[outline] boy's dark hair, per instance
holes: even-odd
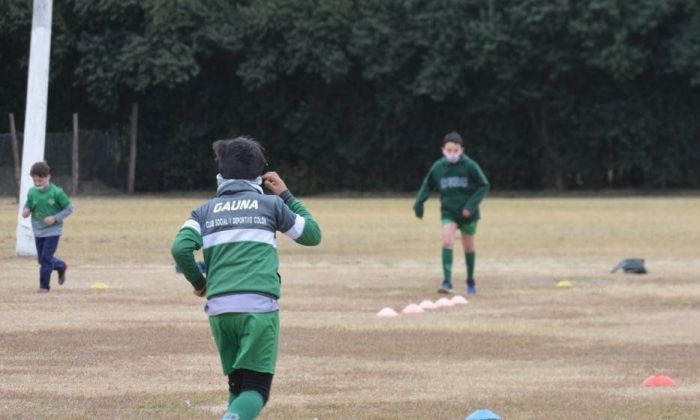
[[[213,143],[213,148],[220,175],[227,179],[254,179],[262,174],[266,164],[264,149],[258,142],[248,137],[241,136],[233,139],[228,139],[218,140]]]
[[[442,144],[443,146],[449,142],[461,145],[463,148],[464,146],[464,142],[461,136],[455,131],[454,131],[445,135],[443,139]]]
[[[37,162],[33,164],[30,170],[30,176],[33,176],[46,177],[50,175],[50,168],[48,164],[44,161],[40,161],[42,162]]]

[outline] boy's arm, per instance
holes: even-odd
[[[309,211],[304,207],[303,203],[295,198],[287,188],[285,183],[276,172],[267,172],[262,177],[266,188],[274,194],[279,196],[287,207],[281,206],[278,210],[278,228],[285,234],[301,245],[314,246],[319,244],[321,240],[321,231],[319,226]]]
[[[32,214],[33,210],[29,205],[29,204],[31,200],[32,191],[30,188],[30,190],[27,194],[27,198],[23,206],[22,215],[22,217],[26,218],[30,216]]]
[[[60,190],[57,199],[57,203],[61,206],[62,210],[53,216],[57,222],[61,222],[66,218],[71,215],[74,210],[74,208],[71,203],[68,197],[63,190]]]
[[[201,230],[197,221],[191,218],[183,226],[177,234],[171,248],[171,253],[176,264],[181,270],[187,280],[191,283],[195,290],[195,294],[199,296],[203,296],[206,289],[206,280],[200,271],[194,256],[194,252],[202,247]]]
[[[314,246],[319,244],[321,240],[321,231],[318,224],[312,215],[305,207],[302,202],[294,197],[288,189],[279,195],[287,206],[296,216],[294,224],[290,229],[284,232],[288,236],[292,238],[298,244],[309,246]]]
[[[75,208],[71,205],[68,206],[61,211],[53,216],[57,222],[61,222],[62,221],[73,213],[74,209]]]
[[[485,175],[477,163],[473,162],[471,169],[471,176],[472,180],[477,186],[476,190],[470,196],[464,206],[464,210],[467,210],[473,214],[478,206],[489,190],[490,185]]]
[[[417,217],[422,219],[424,212],[424,208],[423,204],[429,197],[433,187],[432,177],[433,169],[432,167],[431,169],[424,179],[416,197],[413,208],[414,212]]]

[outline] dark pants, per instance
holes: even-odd
[[[48,237],[36,237],[35,239],[38,261],[40,265],[40,288],[50,290],[50,278],[53,270],[65,271],[65,262],[62,261],[54,257],[58,244],[60,236],[52,236]]]

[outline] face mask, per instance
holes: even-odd
[[[42,191],[44,191],[49,187],[50,181],[50,177],[47,177],[46,181],[44,183],[37,185],[35,185],[36,188]]]
[[[443,151],[443,154],[447,161],[451,163],[456,163],[460,159],[462,152],[450,153]]]

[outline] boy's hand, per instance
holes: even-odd
[[[462,211],[462,215],[466,218],[467,218],[471,217],[472,213],[470,210],[465,209]]]
[[[417,218],[422,219],[424,214],[424,211],[423,206],[414,206],[414,212]]]
[[[191,282],[194,289],[193,292],[194,295],[199,297],[203,297],[206,295],[206,291],[207,287],[206,284],[206,279],[200,272],[200,274],[199,278]]]
[[[263,182],[265,187],[271,192],[276,195],[279,195],[288,189],[286,185],[279,175],[273,171],[272,172],[268,172],[262,175]]]
[[[22,217],[25,218],[29,217],[31,214],[31,210],[29,208],[25,207],[22,212]]]
[[[48,216],[43,219],[44,224],[49,225],[53,225],[55,222],[56,224],[56,218],[53,216]]]

